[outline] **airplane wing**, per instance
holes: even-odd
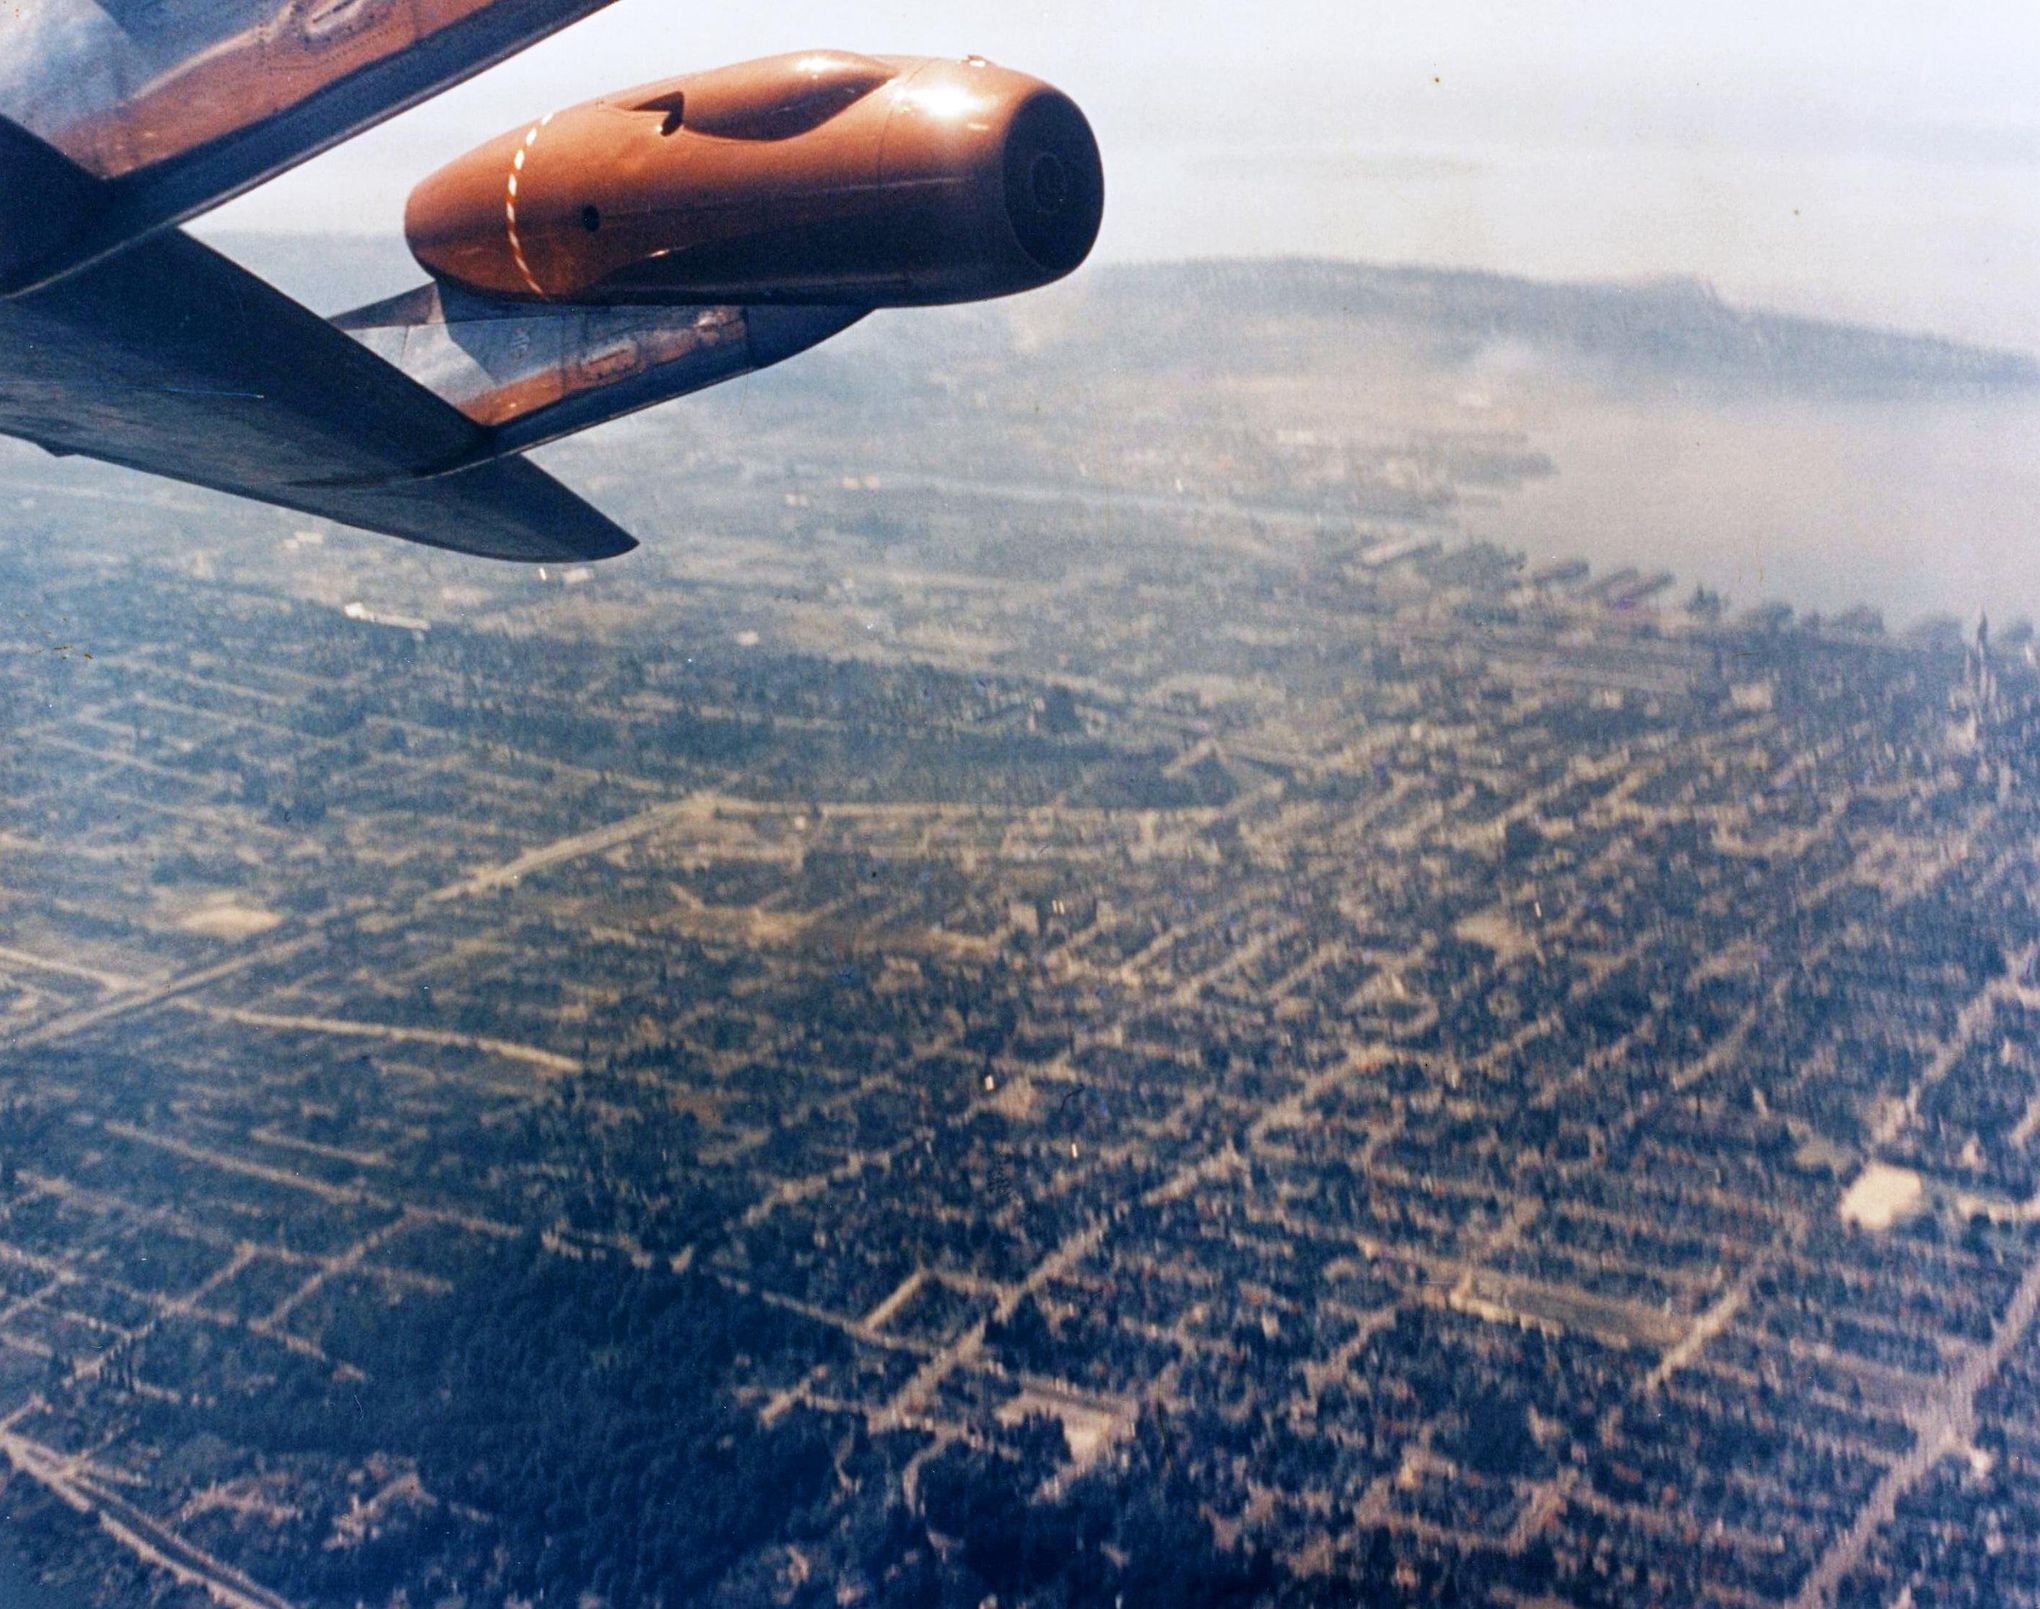
[[[83,454],[435,546],[497,558],[553,562],[611,557],[636,546],[629,535],[531,463],[496,454],[488,430],[330,324],[195,240],[173,229],[41,289],[0,302],[0,430],[64,454]]]
[[[81,454],[438,547],[503,559],[553,563],[619,556],[637,544],[617,526],[518,454],[570,432],[774,364],[837,333],[864,315],[863,307],[534,308],[496,303],[433,285],[329,323],[174,227],[0,301],[0,430],[62,454]],[[0,242],[11,214],[32,230],[45,184],[86,187],[99,182],[59,151],[0,123]]]
[[[18,0],[0,9],[0,159],[13,193],[0,199],[0,294],[31,288],[97,260],[133,240],[206,209],[432,95],[609,3],[605,0]]]

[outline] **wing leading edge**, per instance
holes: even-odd
[[[0,240],[0,293],[17,293],[71,272],[159,228],[182,221],[488,67],[608,4],[611,0],[27,0],[12,8],[0,64],[0,119],[69,162],[86,183],[65,189],[61,211],[42,196],[46,215],[37,229]]]

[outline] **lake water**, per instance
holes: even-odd
[[[1685,590],[1702,581],[1742,608],[1772,597],[1829,613],[1862,602],[1882,610],[1893,627],[1936,612],[1972,621],[1983,608],[1999,623],[2021,614],[2040,617],[2040,401],[1722,406],[1671,402],[1632,407],[1578,400],[1522,417],[1533,441],[1554,459],[1559,472],[1506,497],[1496,509],[1470,511],[1468,527],[1543,558],[1580,555],[1602,568],[1623,565],[1674,570]]]

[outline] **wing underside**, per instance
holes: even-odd
[[[493,454],[484,428],[309,311],[191,238],[174,231],[159,235],[44,289],[0,303],[0,429],[60,452],[86,455],[456,551],[514,560],[557,561],[611,557],[635,546],[629,535],[531,463]]]

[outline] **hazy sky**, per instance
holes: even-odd
[[[233,205],[218,220],[236,227],[398,228],[405,193],[430,168],[532,113],[644,80],[756,55],[814,46],[951,55],[977,51],[1059,82],[1088,109],[1106,151],[1110,198],[1101,254],[1116,259],[1300,253],[1466,265],[1559,278],[1699,273],[1733,297],[2040,348],[2040,12],[2030,4],[1713,0],[1564,0],[1234,4],[1045,0],[796,0],[745,8],[659,0],[620,0],[606,12],[465,87]]]

